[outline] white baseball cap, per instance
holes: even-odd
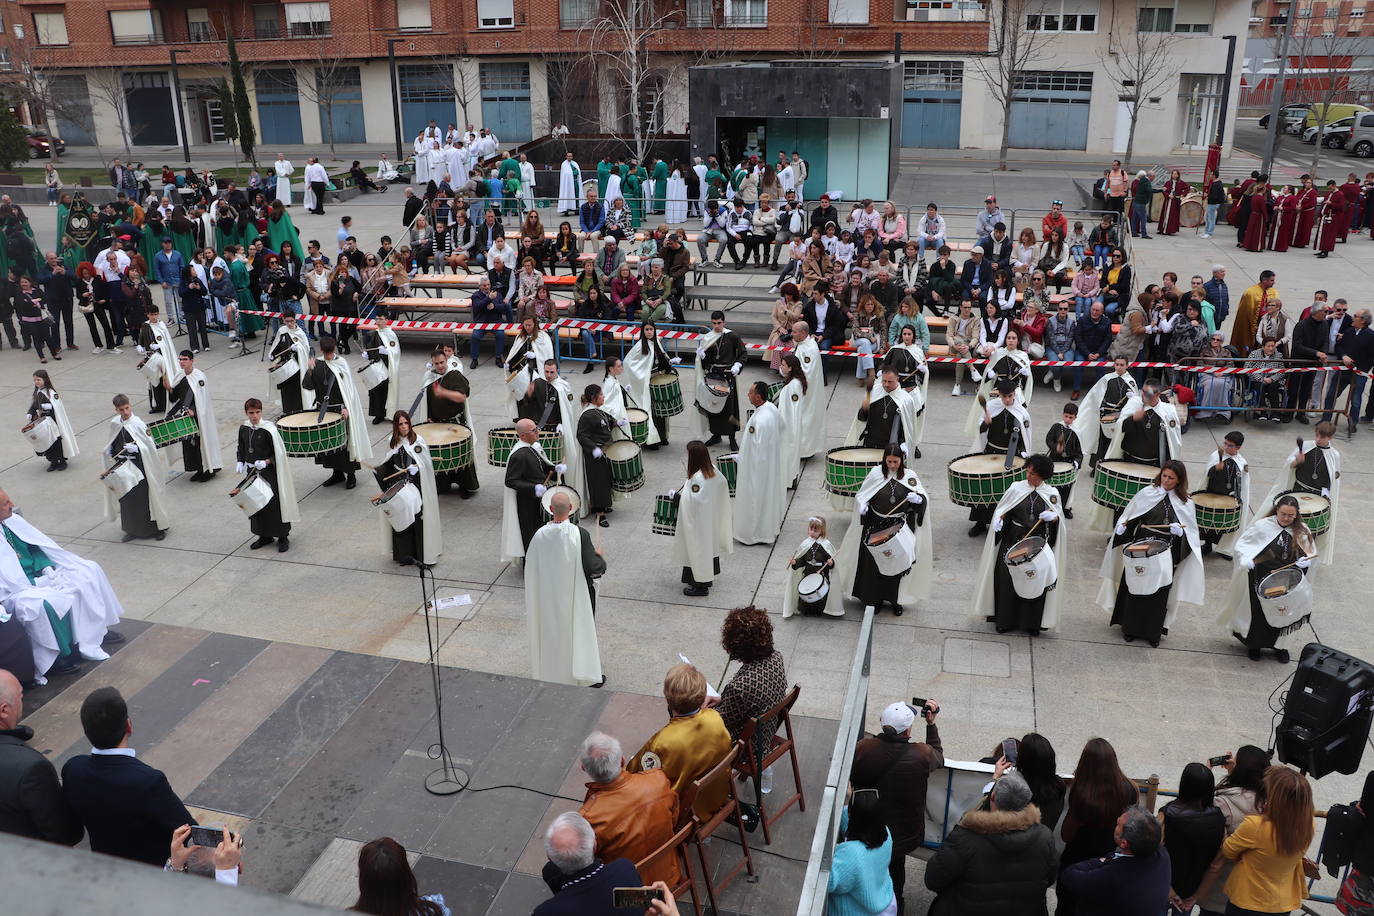
[[[881,725],[885,728],[890,728],[899,733],[903,732],[910,728],[916,719],[916,715],[908,704],[896,702],[885,708],[881,716]]]

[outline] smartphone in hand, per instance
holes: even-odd
[[[187,845],[205,846],[212,848],[217,847],[223,840],[224,831],[220,829],[201,826],[192,826]]]
[[[665,899],[663,893],[660,889],[652,887],[622,887],[613,889],[613,908],[647,909],[652,901]]]

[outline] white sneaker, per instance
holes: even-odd
[[[982,372],[975,368],[970,368],[970,376],[973,381],[979,383],[983,380]]]
[[[956,384],[951,391],[951,396],[958,397],[962,395],[961,387]]]
[[[95,347],[92,349],[92,353],[97,355],[104,352],[103,348],[99,347]]]
[[[118,355],[118,354],[122,354],[123,350],[117,347],[112,347],[109,351],[110,353]]]
[[[1055,392],[1060,392],[1062,388],[1061,380],[1056,377],[1053,381],[1053,387]]]
[[[1048,384],[1051,382],[1053,374],[1052,370],[1046,370],[1043,377],[1043,383]]]
[[[1204,233],[1200,235],[1200,238],[1205,239],[1209,239],[1212,237],[1210,233]]]

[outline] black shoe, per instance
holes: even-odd
[[[683,594],[690,597],[701,597],[709,594],[709,589],[698,585],[690,585],[683,588]]]
[[[604,687],[607,681],[607,679],[604,674],[599,682],[588,686],[594,689],[598,689]]]
[[[1289,663],[1291,656],[1289,650],[1276,648],[1274,651],[1275,659],[1278,663],[1285,664]]]
[[[1073,511],[1070,507],[1065,507],[1063,511],[1066,518],[1072,520],[1074,517]]]
[[[1251,648],[1248,652],[1249,659],[1253,661],[1260,661],[1262,657],[1262,651],[1257,648]]]
[[[372,421],[373,425],[378,425],[383,424],[388,422],[388,418],[384,416],[380,416],[378,417],[374,417]]]
[[[357,486],[355,474],[349,472],[346,477],[345,488],[349,490],[353,489]]]
[[[102,640],[102,645],[114,645],[126,642],[126,637],[121,633],[115,630],[108,630]]]
[[[1136,638],[1132,635],[1123,633],[1123,638],[1125,642],[1129,643],[1133,643]]]
[[[280,554],[289,551],[289,538],[283,537],[278,541],[277,550]]]
[[[733,436],[729,438],[729,448],[733,451],[738,451],[739,449],[736,439]]]
[[[260,536],[250,544],[250,550],[256,550],[262,548],[273,542],[274,538],[269,536]]]
[[[470,490],[460,487],[458,491],[459,498],[466,500],[472,498],[474,492]]]
[[[583,374],[589,374],[594,370],[595,366],[592,362],[588,361],[584,368]]]
[[[912,448],[912,453],[910,457],[914,460],[919,460],[922,456],[919,447]]]
[[[980,536],[984,534],[988,531],[988,526],[982,522],[977,522],[968,530],[968,537],[972,538]]]
[[[407,557],[397,561],[399,565],[404,566],[409,566],[414,565],[415,561],[411,558]]]
[[[893,604],[893,611],[894,615],[899,617],[903,615],[904,611],[903,607],[899,604]]]
[[[46,472],[52,472],[58,469],[58,462],[50,462],[47,468],[46,467]]]
[[[197,471],[189,478],[193,482],[202,482],[208,479],[208,477],[204,471]]]
[[[1208,555],[1212,552],[1213,548],[1212,543],[1204,540],[1202,544],[1201,551],[1204,556]]]
[[[166,529],[161,529],[154,535],[154,539],[158,541],[163,541],[166,536]]]
[[[131,533],[126,533],[122,535],[121,540],[122,543],[127,543],[135,540],[137,536]]]
[[[76,661],[74,656],[69,656],[65,657],[59,657],[52,665],[47,672],[48,675],[59,676],[71,674],[77,672],[81,669],[81,665]]]
[[[604,515],[599,518],[597,523],[599,527],[605,528],[609,528],[609,521]]]
[[[330,487],[344,481],[345,477],[343,473],[339,471],[335,471],[331,475],[321,486]]]
[[[469,368],[474,370],[478,367],[479,363],[478,359],[475,358],[470,361],[470,366]]]
[[[757,806],[740,802],[739,807],[739,819],[745,830],[751,833],[758,828],[760,820],[760,813]]]
[[[705,444],[708,447],[712,447],[720,444],[722,440],[722,437],[718,435],[714,435],[709,438]]]

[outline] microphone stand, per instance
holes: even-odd
[[[434,577],[431,567],[413,557],[420,581],[429,655],[429,664],[433,689],[438,740],[428,748],[429,758],[440,761],[440,766],[425,777],[424,787],[429,793],[439,796],[455,795],[468,787],[470,779],[469,773],[455,765],[446,745],[443,726],[441,676],[441,671],[437,656],[437,631],[438,625],[437,610],[432,607],[435,593]]]

